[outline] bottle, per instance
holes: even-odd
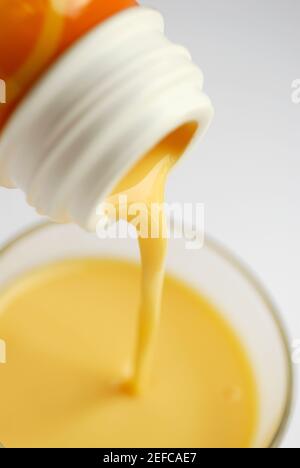
[[[197,122],[197,134],[203,134],[211,121],[213,110],[209,98],[202,92],[203,80],[201,71],[194,65],[188,52],[182,47],[171,43],[164,34],[164,20],[157,11],[141,6],[133,0],[0,0],[0,78],[5,85],[6,95],[5,103],[0,104],[0,186],[17,187],[24,191],[30,204],[39,212],[58,222],[74,222],[89,230],[94,230],[97,222],[97,206],[111,191],[124,174],[156,144],[177,128],[189,122]]]

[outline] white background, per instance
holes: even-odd
[[[291,82],[300,77],[300,1],[295,0],[149,0],[144,2],[158,8],[165,14],[168,34],[172,39],[188,47],[205,74],[205,89],[213,101],[216,113],[213,125],[203,142],[195,146],[188,156],[175,171],[169,183],[168,200],[206,203],[206,230],[237,253],[259,277],[277,304],[289,328],[291,340],[300,339],[300,221],[299,216],[300,180],[300,106],[291,102]],[[38,216],[27,206],[21,193],[0,188],[0,242],[2,243],[22,228],[37,220]],[[300,405],[294,408],[291,424],[284,441],[283,447],[300,447]],[[299,372],[300,366],[294,365],[295,372]]]

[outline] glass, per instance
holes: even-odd
[[[292,402],[293,376],[288,341],[283,325],[275,308],[264,289],[248,270],[226,250],[208,237],[203,248],[195,250],[186,250],[186,239],[170,239],[167,270],[189,283],[208,297],[218,308],[243,342],[254,369],[260,402],[258,428],[252,447],[278,447],[286,430]],[[11,241],[2,249],[0,259],[0,285],[5,284],[34,267],[65,258],[92,256],[140,260],[136,239],[99,239],[93,234],[88,233],[75,226],[46,223],[32,228]]]

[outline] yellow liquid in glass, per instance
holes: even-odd
[[[46,267],[19,279],[0,296],[0,333],[9,346],[8,363],[0,367],[0,441],[10,447],[249,447],[255,432],[257,412],[256,388],[250,365],[240,343],[212,306],[195,292],[169,276],[164,287],[167,241],[164,236],[165,224],[164,213],[154,220],[150,205],[163,202],[166,181],[169,172],[183,152],[198,126],[192,123],[180,128],[161,142],[121,181],[107,201],[118,208],[119,195],[126,196],[130,207],[137,203],[145,204],[149,228],[156,231],[156,238],[139,236],[142,269],[127,263],[89,259],[69,261]],[[134,217],[118,210],[117,217],[134,224]]]
[[[212,305],[204,298],[182,283],[167,275],[163,295],[162,312],[151,382],[144,394],[133,396],[123,391],[122,387],[131,370],[135,342],[139,300],[137,292],[141,278],[141,270],[137,265],[116,261],[89,259],[78,259],[47,266],[18,280],[0,297],[0,324],[1,336],[8,345],[7,364],[0,366],[0,440],[6,447],[248,447],[255,432],[257,407],[255,383],[250,365],[239,341]]]

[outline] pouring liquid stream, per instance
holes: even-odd
[[[132,376],[125,385],[127,391],[134,394],[142,394],[150,384],[153,364],[160,321],[162,296],[165,273],[165,264],[167,253],[167,229],[164,208],[165,189],[169,173],[178,160],[188,144],[197,128],[196,124],[191,123],[181,127],[163,140],[142,159],[117,186],[107,201],[116,207],[117,220],[124,220],[134,225],[137,230],[142,268],[141,291],[141,301],[139,313],[139,320],[137,334],[137,341]],[[120,199],[126,200],[128,210],[121,210]],[[137,225],[136,211],[142,212]]]
[[[1,395],[0,408],[0,431],[4,445],[8,447],[101,447],[251,447],[257,425],[258,403],[254,374],[243,346],[217,310],[200,294],[169,275],[164,276],[168,241],[165,235],[166,222],[163,208],[155,217],[150,207],[163,202],[166,181],[169,173],[189,142],[196,127],[192,125],[182,127],[164,140],[143,158],[115,189],[107,201],[117,208],[118,217],[138,228],[136,208],[144,206],[144,216],[149,225],[146,233],[141,230],[139,237],[142,271],[135,264],[120,260],[92,258],[68,259],[39,268],[18,279],[0,293],[0,332],[9,347],[8,363],[0,368]],[[122,194],[128,198],[128,211],[125,215],[118,203]],[[130,373],[124,372],[130,362]]]

